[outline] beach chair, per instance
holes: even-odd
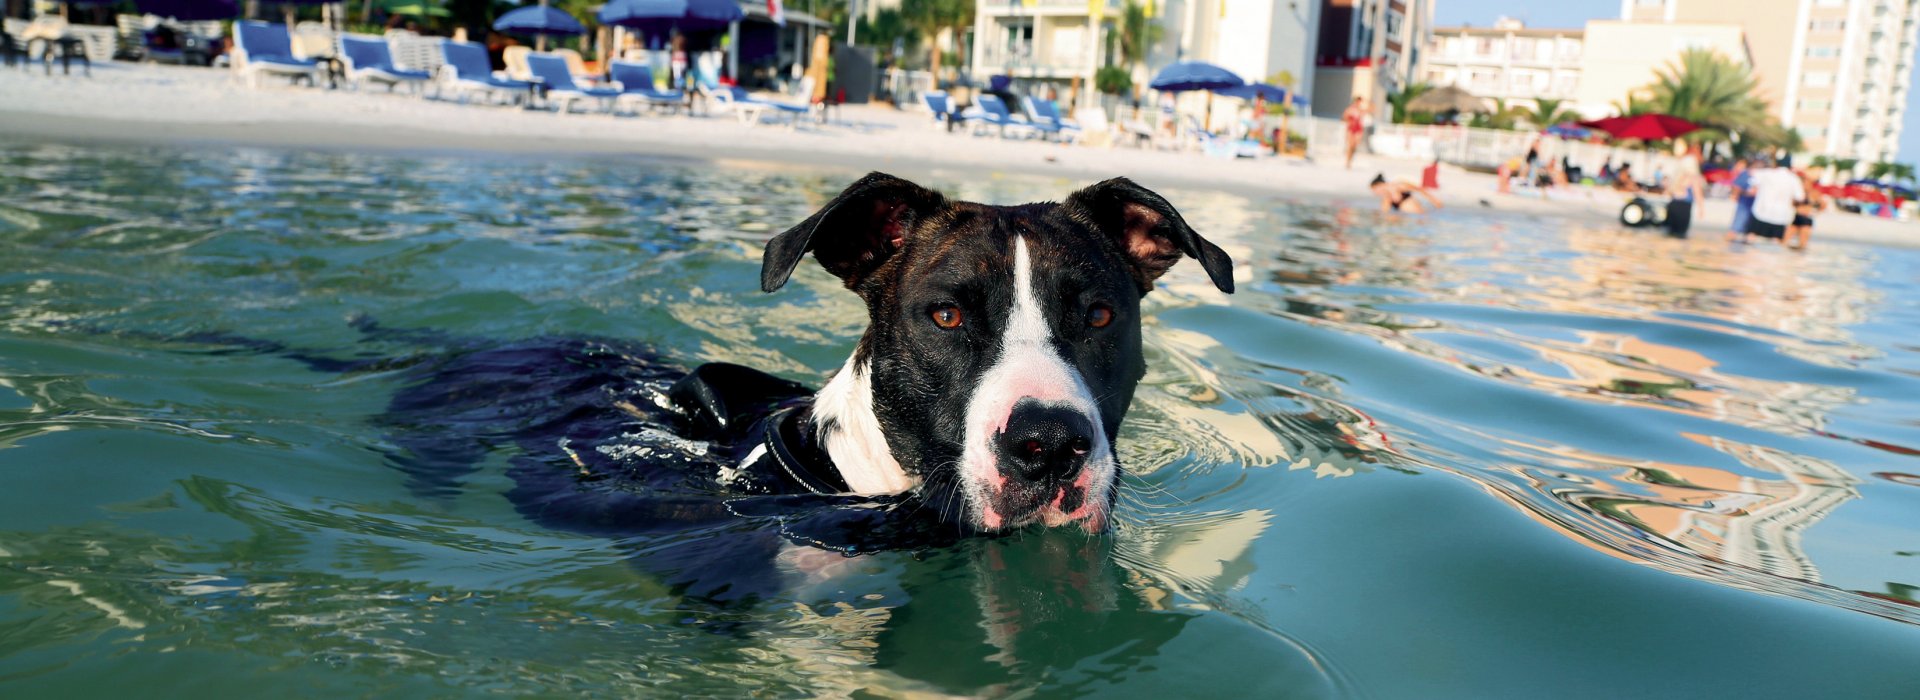
[[[800,118],[813,113],[814,105],[753,97],[745,89],[715,85],[712,94],[718,104],[734,112],[744,124],[758,124],[763,113],[770,109],[788,115],[788,128],[797,128]],[[799,81],[800,93],[810,100],[812,83],[810,78]]]
[[[1039,132],[1034,125],[1011,114],[1006,104],[999,96],[983,92],[976,98],[976,106],[981,107],[982,113],[976,123],[976,134],[981,132],[982,127],[994,127],[1000,137],[1006,137],[1010,130],[1014,135],[1026,137]]]
[[[528,65],[526,59],[533,51],[532,47],[519,45],[504,47],[502,55],[506,76],[512,79],[526,81],[534,80]]]
[[[479,93],[495,96],[505,95],[510,101],[517,101],[529,94],[534,84],[528,81],[511,79],[496,75],[492,70],[485,46],[477,43],[447,40],[440,45],[444,63],[442,74],[445,87],[457,91],[463,102],[472,94]]]
[[[527,56],[527,64],[534,78],[539,81],[548,102],[554,105],[557,112],[561,114],[569,113],[574,102],[584,99],[601,99],[603,111],[611,111],[614,100],[622,95],[619,89],[608,87],[587,87],[579,85],[575,82],[564,58],[550,53],[534,53]]]
[[[955,110],[950,94],[944,91],[929,91],[921,94],[923,101],[933,114],[935,126],[946,127],[950,121],[959,124],[964,124],[977,120],[980,114],[978,110],[961,111]]]
[[[411,85],[416,95],[423,94],[423,86],[433,78],[428,71],[399,69],[395,66],[387,41],[380,37],[343,35],[340,40],[342,51],[342,59],[348,80],[358,88],[368,82],[385,84],[390,91],[400,84]]]
[[[1206,130],[1193,115],[1185,115],[1188,133],[1195,138],[1201,149],[1206,155],[1225,158],[1258,158],[1266,154],[1266,150],[1256,141],[1249,139],[1236,139]]]
[[[576,50],[567,48],[556,48],[550,52],[560,57],[566,62],[568,69],[578,83],[583,81],[590,86],[595,86],[607,80],[605,71],[598,73],[592,72],[587,68],[583,57]]]
[[[1082,129],[1078,125],[1062,118],[1055,103],[1050,100],[1038,100],[1024,95],[1021,99],[1024,115],[1030,124],[1045,136],[1063,141],[1072,142],[1079,138]]]
[[[611,76],[619,91],[616,105],[622,102],[637,101],[654,108],[676,109],[685,103],[686,95],[678,90],[662,90],[657,88],[650,67],[646,64],[624,61],[610,61]]]
[[[264,73],[288,77],[291,81],[305,77],[311,86],[316,84],[323,71],[316,61],[295,56],[292,47],[292,40],[284,24],[255,21],[239,21],[234,24],[235,36],[234,54],[231,59],[236,75],[248,80],[250,85],[258,88],[260,75]]]

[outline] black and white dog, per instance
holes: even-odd
[[[807,251],[867,303],[870,325],[843,368],[818,394],[811,416],[826,454],[853,492],[875,494],[926,488],[954,489],[964,504],[964,522],[985,532],[1039,524],[1103,531],[1107,525],[1119,471],[1113,444],[1143,370],[1140,300],[1182,255],[1198,259],[1218,288],[1232,292],[1231,259],[1198,235],[1165,199],[1124,179],[1109,180],[1072,194],[1065,202],[1000,207],[953,201],[905,180],[878,173],[860,179],[814,216],[771,240],[762,265],[762,289],[779,290]],[[951,496],[933,491],[921,496],[938,501]]]
[[[1144,367],[1139,303],[1182,256],[1196,258],[1219,290],[1232,292],[1232,262],[1224,252],[1198,235],[1163,198],[1122,178],[1101,182],[1056,203],[996,206],[956,201],[897,177],[875,173],[854,183],[809,219],[775,236],[765,248],[760,286],[769,293],[781,288],[808,253],[866,302],[870,324],[842,369],[819,392],[745,367],[714,363],[684,372],[641,347],[605,340],[545,339],[460,351],[430,364],[393,401],[385,419],[415,488],[435,492],[453,485],[503,441],[517,445],[509,496],[523,514],[550,525],[600,533],[666,532],[700,528],[777,532],[777,539],[848,552],[929,542],[902,533],[936,533],[945,538],[1043,525],[1101,532],[1108,528],[1120,473],[1114,443]],[[744,561],[736,546],[690,547],[666,568],[694,570]]]

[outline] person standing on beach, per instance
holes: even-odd
[[[1681,156],[1667,191],[1670,197],[1665,222],[1667,234],[1672,237],[1683,238],[1688,235],[1694,203],[1700,199],[1704,186],[1704,178],[1701,173],[1699,147],[1689,143]]]
[[[1738,158],[1731,168],[1730,195],[1735,203],[1731,224],[1726,237],[1730,242],[1737,237],[1746,235],[1746,230],[1751,218],[1754,201],[1751,186],[1751,175],[1753,171],[1747,158]]]
[[[1799,174],[1805,197],[1795,202],[1795,215],[1788,229],[1787,246],[1792,249],[1804,250],[1809,238],[1814,221],[1812,217],[1816,213],[1825,209],[1827,197],[1817,189],[1818,169],[1810,169]]]
[[[1757,235],[1777,242],[1783,242],[1787,226],[1792,223],[1795,213],[1795,203],[1807,197],[1801,178],[1790,170],[1790,160],[1784,157],[1779,164],[1761,168],[1751,174],[1750,179],[1754,200],[1751,219],[1746,230],[1747,234]],[[1747,237],[1743,235],[1741,242],[1747,242]]]
[[[1365,130],[1366,108],[1365,97],[1356,95],[1347,109],[1343,112],[1342,117],[1345,126],[1346,148],[1346,168],[1350,170],[1352,166],[1352,162],[1361,143]]]

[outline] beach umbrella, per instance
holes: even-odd
[[[203,21],[232,19],[240,14],[240,9],[236,0],[135,0],[136,8],[143,13],[163,17],[173,18],[178,21]]]
[[[1484,99],[1476,96],[1464,89],[1450,85],[1425,92],[1408,102],[1405,109],[1410,112],[1441,113],[1445,112],[1468,113],[1484,113],[1490,111]]]
[[[601,7],[598,16],[600,23],[648,29],[664,26],[684,30],[708,30],[720,28],[745,17],[745,13],[735,0],[612,0]]]
[[[1579,122],[1579,125],[1602,131],[1617,139],[1635,139],[1643,141],[1654,141],[1674,139],[1699,129],[1698,125],[1681,118],[1663,114],[1640,114]]]
[[[1271,103],[1280,104],[1286,104],[1290,98],[1290,94],[1287,89],[1269,84],[1255,82],[1237,86],[1217,89],[1212,91],[1218,94],[1250,101],[1259,98]]]
[[[1200,61],[1182,61],[1169,65],[1154,76],[1149,85],[1152,89],[1170,92],[1201,90],[1213,91],[1243,86],[1246,82],[1233,72],[1216,65]]]
[[[1553,125],[1544,130],[1546,134],[1566,139],[1579,140],[1585,140],[1592,135],[1591,131],[1569,122]]]
[[[546,40],[548,36],[572,36],[584,33],[585,28],[576,18],[561,10],[547,6],[544,1],[540,5],[523,7],[509,12],[499,17],[492,26],[494,30],[514,34],[530,34],[536,36],[536,50],[546,51]]]
[[[1208,91],[1203,127],[1211,129],[1211,92],[1244,86],[1246,82],[1235,73],[1219,66],[1201,61],[1180,61],[1163,68],[1149,83],[1150,88],[1165,92]]]

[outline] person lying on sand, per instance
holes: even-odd
[[[1388,181],[1381,173],[1372,180],[1370,188],[1380,199],[1381,211],[1409,211],[1413,213],[1423,213],[1426,209],[1415,196],[1427,199],[1432,209],[1442,208],[1443,204],[1428,190],[1406,181]]]

